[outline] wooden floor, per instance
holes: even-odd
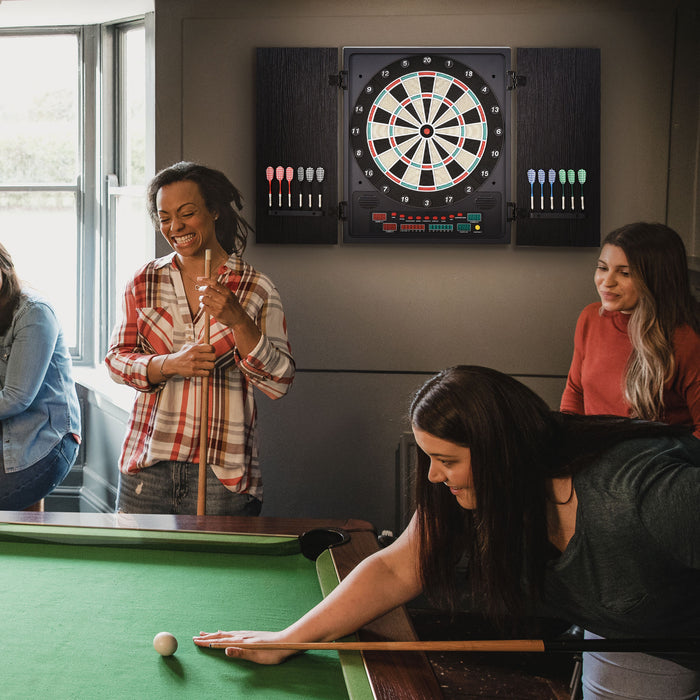
[[[432,652],[427,654],[446,700],[466,700],[490,698],[528,700],[569,700],[570,694],[569,685],[574,665],[573,655],[567,654],[521,653],[478,653]],[[410,615],[420,639],[435,640],[494,638],[493,630],[481,619],[466,613],[453,616],[437,613],[432,610],[410,609]]]

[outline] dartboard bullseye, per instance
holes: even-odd
[[[504,123],[500,105],[488,84],[477,72],[461,62],[445,56],[416,54],[397,60],[381,69],[367,82],[356,101],[351,114],[350,141],[354,156],[364,177],[387,197],[405,206],[436,207],[455,204],[478,189],[489,177],[501,154],[504,142]]]

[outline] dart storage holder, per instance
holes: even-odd
[[[338,88],[329,84],[328,75],[338,71],[338,50],[334,48],[258,48],[257,52],[256,79],[256,242],[261,243],[303,243],[336,244],[338,237],[338,150],[337,146]]]
[[[511,211],[516,225],[516,244],[521,245],[571,246],[598,246],[600,242],[600,49],[518,48],[517,53],[517,72],[519,84],[515,93],[517,104],[517,135],[516,182],[517,202]]]
[[[346,243],[510,243],[513,228],[517,245],[598,246],[600,239],[600,51],[596,49],[516,49],[517,71],[511,70],[511,48],[424,47],[404,48],[352,47],[343,49],[342,70],[338,70],[338,48],[258,48],[257,55],[256,242],[337,244],[339,223]],[[338,138],[338,100],[342,100],[342,145]],[[517,139],[517,156],[511,169],[511,133]],[[339,185],[338,152],[343,145],[342,189]],[[517,125],[511,126],[511,101],[517,103]],[[516,198],[509,193],[514,168]]]

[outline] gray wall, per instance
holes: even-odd
[[[410,394],[434,371],[455,363],[483,364],[520,376],[556,407],[570,360],[575,319],[583,306],[597,298],[591,281],[597,250],[397,245],[265,246],[251,242],[245,257],[275,281],[284,301],[298,374],[290,395],[278,403],[259,396],[261,451],[266,488],[264,516],[364,517],[382,528],[395,526],[394,472],[396,451]],[[254,55],[257,46],[442,45],[532,47],[600,47],[602,58],[602,232],[638,219],[665,221],[674,59],[675,3],[549,0],[432,1],[402,0],[335,2],[328,0],[266,0],[265,4],[239,1],[156,0],[156,168],[186,158],[223,169],[243,191],[248,219],[254,219]]]

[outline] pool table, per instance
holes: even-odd
[[[197,649],[190,639],[201,630],[232,629],[279,629],[296,619],[317,602],[360,561],[378,548],[372,525],[362,521],[291,520],[263,518],[0,512],[0,696],[11,698],[190,698],[235,697],[283,698],[432,699],[441,696],[439,685],[423,653],[314,652],[296,656],[279,666],[268,667],[227,659],[221,650]],[[341,528],[349,533],[350,541],[324,552],[315,563],[300,554],[298,534],[317,527]],[[400,608],[357,632],[359,640],[416,639],[406,611]],[[175,634],[180,645],[174,657],[160,657],[152,647],[153,636],[162,630]]]

